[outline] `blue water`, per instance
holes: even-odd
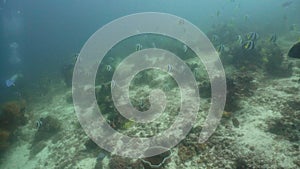
[[[233,20],[237,27],[242,27],[250,30],[262,32],[274,32],[278,33],[287,31],[288,26],[295,24],[299,24],[299,12],[300,2],[296,0],[287,7],[282,7],[282,4],[287,1],[277,0],[266,0],[262,1],[258,0],[237,0],[233,1],[229,0],[216,0],[212,1],[206,0],[201,1],[193,0],[185,1],[177,0],[167,1],[153,0],[149,1],[143,0],[128,0],[122,1],[114,0],[110,1],[106,0],[90,0],[86,1],[78,0],[47,0],[41,1],[29,0],[25,1],[19,0],[6,0],[6,4],[1,3],[0,17],[1,21],[0,33],[0,62],[1,66],[0,77],[2,81],[15,72],[21,72],[33,81],[43,72],[57,72],[66,57],[80,51],[81,47],[91,34],[105,24],[119,17],[138,12],[162,12],[174,14],[187,19],[204,31],[208,31],[213,24],[217,24],[229,22]],[[9,43],[18,42],[21,61],[20,64],[11,64],[8,62],[10,55]],[[245,15],[249,17],[248,22],[244,22]],[[218,10],[220,14],[216,17]]]

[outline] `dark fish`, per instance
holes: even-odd
[[[237,41],[239,44],[243,44],[243,40],[241,35],[238,35]]]
[[[259,37],[258,33],[254,32],[249,32],[247,35],[247,39],[253,41],[257,40]]]
[[[296,58],[300,59],[300,42],[298,42],[292,46],[288,53],[288,56],[292,58]]]
[[[270,42],[275,43],[276,43],[277,37],[276,33],[275,35],[274,33],[269,40]]]
[[[247,41],[243,43],[243,46],[242,44],[243,49],[247,50],[251,50],[254,49],[255,46],[254,41],[253,41],[249,40],[251,41]]]

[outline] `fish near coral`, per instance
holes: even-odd
[[[254,49],[255,45],[254,41],[248,40],[250,41],[247,41],[242,44],[242,48],[246,50],[250,50]]]
[[[253,41],[257,40],[259,38],[259,34],[256,32],[249,32],[246,36],[247,39]]]

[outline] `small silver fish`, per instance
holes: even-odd
[[[113,68],[109,65],[106,65],[106,71],[110,72],[112,69]]]
[[[243,49],[247,50],[251,50],[255,48],[255,44],[254,41],[249,40],[249,41],[244,42],[242,45]]]
[[[183,47],[184,53],[186,53],[188,49],[188,48],[184,43]]]
[[[140,44],[136,44],[136,51],[140,51],[142,49],[142,45]]]
[[[155,42],[152,42],[152,46],[153,48],[157,48]]]
[[[259,38],[259,34],[256,32],[250,32],[246,35],[248,40],[254,41],[258,39]]]
[[[241,35],[238,35],[238,37],[237,41],[239,44],[243,44],[243,40]]]
[[[116,85],[116,84],[115,80],[112,80],[111,83],[111,89],[113,89]]]
[[[169,73],[173,70],[173,66],[169,64],[168,63],[167,70],[168,74]]]
[[[41,118],[37,120],[36,123],[36,128],[39,129],[43,124],[43,118]]]

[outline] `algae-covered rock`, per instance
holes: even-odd
[[[33,144],[34,144],[42,140],[46,140],[48,139],[59,132],[61,129],[61,125],[58,119],[55,118],[50,116],[47,116],[47,117],[39,119],[38,123],[39,123],[37,131],[34,137],[34,139]]]

